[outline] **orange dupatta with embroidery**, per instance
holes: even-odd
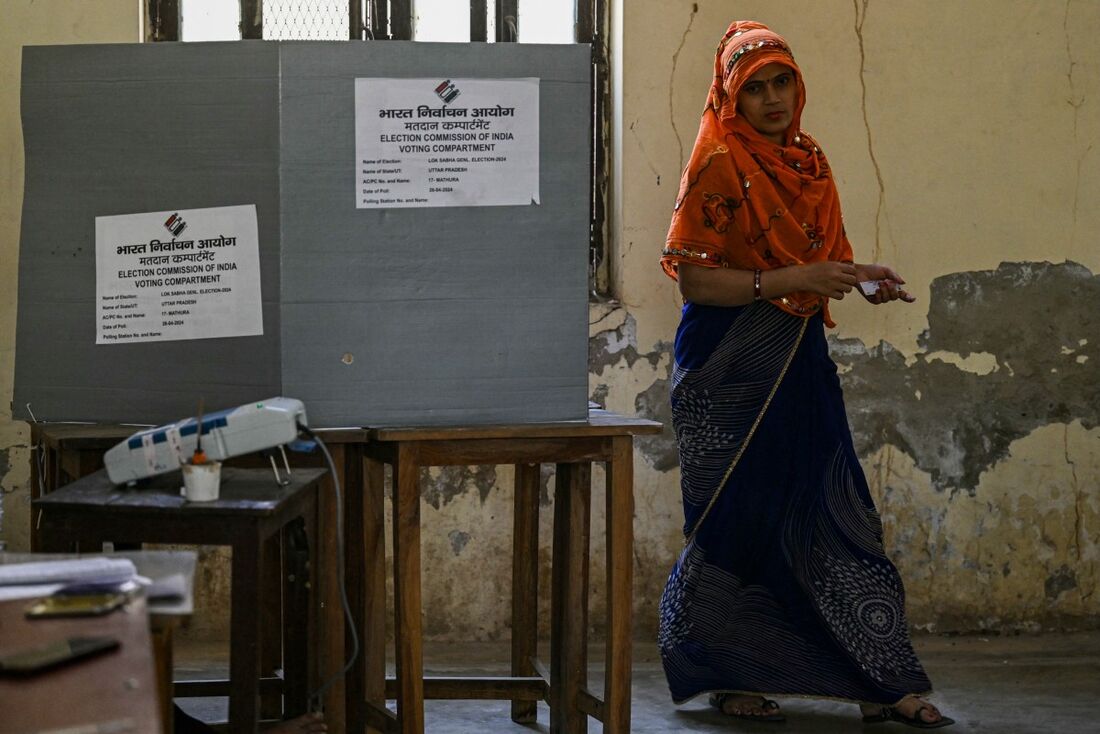
[[[814,140],[798,127],[806,97],[802,75],[785,40],[760,23],[737,21],[731,24],[717,49],[713,81],[692,153],[683,175],[661,262],[665,272],[675,279],[678,262],[750,270],[766,270],[827,260],[852,262],[852,249],[844,231],[838,193],[827,160]],[[779,63],[791,68],[797,80],[798,96],[792,120],[781,146],[767,139],[736,113],[737,92],[754,73],[769,63]],[[826,325],[835,326],[828,313],[827,298],[808,292],[795,292],[771,302],[788,312],[805,318],[823,310]]]

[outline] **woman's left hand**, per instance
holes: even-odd
[[[873,304],[880,304],[898,300],[908,303],[915,302],[915,297],[902,288],[905,283],[904,279],[888,266],[877,264],[855,264],[859,281],[879,281],[879,288],[871,295],[866,295],[860,290],[866,300]]]

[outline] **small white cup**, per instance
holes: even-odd
[[[216,461],[202,464],[182,464],[183,486],[181,493],[189,502],[204,502],[213,501],[219,499],[220,474],[221,462]]]

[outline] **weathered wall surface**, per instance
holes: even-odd
[[[1100,526],[1100,316],[1100,208],[1100,120],[1093,95],[1100,86],[1100,2],[814,0],[794,3],[621,0],[615,3],[614,252],[616,301],[590,306],[590,385],[592,397],[613,410],[668,420],[667,385],[679,305],[676,289],[656,265],[682,166],[691,147],[710,75],[714,49],[733,13],[766,22],[789,39],[806,77],[810,97],[803,124],[821,141],[837,173],[847,227],[859,259],[887,262],[904,274],[919,302],[876,307],[849,298],[836,306],[832,348],[843,377],[855,440],[884,521],[888,549],[906,579],[911,622],[932,631],[1096,626],[1099,620]],[[434,469],[423,499],[425,632],[438,639],[492,639],[508,637],[511,467]],[[132,3],[118,2],[114,21],[97,16],[71,28],[46,22],[47,9],[64,3],[15,3],[26,22],[5,24],[0,72],[8,105],[0,120],[3,203],[0,212],[0,397],[11,396],[15,259],[22,174],[17,111],[18,43],[133,39]],[[657,600],[682,538],[676,448],[667,434],[640,441],[635,458],[635,606],[638,637],[654,636]],[[5,490],[0,537],[21,548],[27,535],[25,429],[0,416],[0,486]],[[543,623],[548,622],[551,477],[544,475],[542,532]],[[603,579],[602,474],[595,471],[592,579]],[[591,621],[602,626],[603,591],[593,584]],[[207,583],[215,594],[225,578],[214,572]]]
[[[917,304],[874,307],[850,298],[833,308],[840,326],[830,337],[840,367],[856,443],[884,521],[888,549],[907,583],[910,620],[919,627],[940,631],[1095,626],[1100,619],[1097,534],[1100,509],[1100,353],[1100,248],[1093,232],[1100,221],[1100,121],[1093,92],[1100,87],[1100,5],[1089,2],[936,2],[848,0],[778,4],[631,0],[622,12],[617,152],[618,308],[602,319],[594,345],[593,384],[615,410],[639,411],[667,421],[668,346],[678,319],[678,293],[655,265],[682,165],[691,149],[719,38],[734,14],[763,21],[788,38],[806,78],[809,101],[802,125],[819,139],[837,173],[847,228],[859,260],[891,263],[907,278]],[[670,561],[680,546],[675,448],[667,438],[640,446],[637,531],[648,556],[637,565],[639,631],[645,633]]]

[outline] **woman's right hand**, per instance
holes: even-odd
[[[799,266],[799,278],[801,282],[800,290],[812,292],[822,296],[840,300],[858,284],[857,271],[855,265],[851,263],[831,261],[822,261]]]

